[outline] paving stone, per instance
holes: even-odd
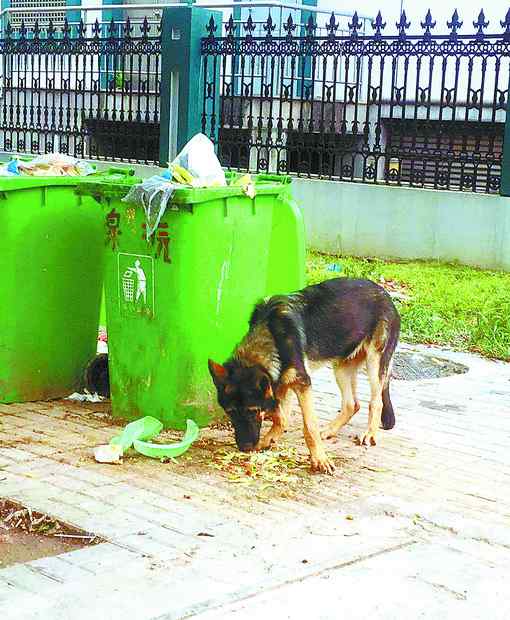
[[[381,433],[381,445],[371,450],[354,445],[353,437],[366,430],[369,388],[365,376],[360,379],[362,410],[326,449],[342,462],[336,477],[320,477],[296,499],[272,499],[267,503],[244,500],[241,490],[205,468],[191,477],[186,470],[130,458],[120,467],[99,466],[90,456],[97,439],[112,437],[113,428],[97,429],[103,422],[82,415],[78,404],[69,418],[67,406],[50,403],[0,407],[6,419],[2,432],[15,443],[0,454],[0,496],[14,494],[18,501],[107,538],[109,542],[28,564],[35,581],[7,586],[1,574],[14,568],[23,577],[26,566],[0,570],[0,615],[8,619],[5,596],[16,602],[16,620],[76,620],[107,617],[145,620],[187,617],[249,620],[268,616],[286,618],[397,618],[487,617],[486,601],[490,601],[491,620],[510,617],[507,590],[510,508],[510,419],[505,395],[510,391],[510,364],[493,364],[477,357],[434,349],[434,353],[470,366],[470,373],[445,379],[392,383],[392,395],[397,417],[395,430]],[[317,409],[323,423],[336,415],[340,399],[330,371],[320,371],[314,380]],[[299,413],[294,410],[285,443],[306,454]],[[31,443],[29,430],[45,423],[44,444]],[[132,597],[143,588],[143,597]]]
[[[47,591],[61,581],[57,581],[52,577],[43,573],[27,564],[11,566],[0,570],[0,583],[3,581],[9,584],[14,588],[33,593],[38,593],[43,590]]]

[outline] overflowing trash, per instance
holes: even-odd
[[[197,134],[191,139],[163,173],[151,177],[138,184],[133,186],[122,201],[142,206],[146,215],[146,235],[148,239],[153,235],[170,203],[172,196],[176,190],[184,188],[199,188],[222,187],[227,186],[226,176],[216,155],[213,142],[203,134]],[[241,186],[245,194],[251,198],[255,197],[255,188],[250,175],[245,175],[231,183],[237,186]]]
[[[181,441],[171,444],[163,444],[147,443],[163,430],[163,423],[149,415],[126,425],[121,434],[115,437],[107,444],[96,447],[94,451],[94,457],[97,462],[112,464],[120,464],[125,452],[131,448],[146,456],[159,459],[174,458],[184,453],[198,437],[199,431],[198,427],[194,421],[188,419],[185,433]]]
[[[9,177],[18,176],[30,176],[34,177],[51,176],[87,176],[96,172],[95,167],[87,162],[59,153],[53,153],[36,157],[32,159],[14,158],[5,164],[0,166],[0,176],[5,176]]]

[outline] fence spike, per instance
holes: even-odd
[[[334,38],[339,26],[336,20],[334,12],[332,12],[329,20],[326,24],[326,29],[328,33],[328,37],[330,38]]]
[[[231,37],[234,36],[235,32],[235,23],[233,17],[232,13],[225,25],[225,31],[227,35]],[[214,20],[212,16],[211,15],[211,21],[212,19],[214,24]]]
[[[85,38],[86,28],[85,24],[82,18],[80,18],[77,31],[78,38],[81,39]]]
[[[212,14],[207,25],[206,26],[206,30],[209,34],[209,38],[212,39],[214,38],[214,34],[217,30],[217,26],[215,22],[214,17]]]
[[[50,19],[48,24],[47,31],[47,39],[49,39],[49,40],[53,39],[55,34],[56,30],[53,23],[52,19]]]
[[[148,21],[147,16],[145,16],[140,28],[142,37],[143,39],[147,39],[149,33],[151,29],[150,25]]]
[[[315,22],[314,21],[312,14],[310,14],[305,27],[305,32],[307,37],[310,38],[314,37],[316,30],[317,27]]]
[[[64,39],[68,39],[70,35],[71,29],[67,17],[65,17],[64,20],[62,30],[63,35]]]
[[[476,37],[479,41],[485,37],[484,29],[488,28],[489,22],[485,17],[483,9],[481,9],[478,17],[477,21],[473,21],[473,27],[477,28]]]
[[[115,22],[113,16],[112,16],[109,23],[108,24],[107,28],[107,32],[110,38],[114,38],[116,33],[116,27]]]
[[[292,39],[294,31],[295,31],[297,26],[294,22],[291,14],[290,13],[286,22],[283,26],[283,28],[287,34],[287,39]]]
[[[358,16],[357,11],[355,11],[352,17],[352,21],[348,24],[348,27],[351,33],[351,39],[355,39],[354,40],[358,38],[358,30],[362,29],[362,25],[363,25]]]
[[[459,18],[457,9],[456,8],[452,16],[451,21],[447,22],[447,26],[451,31],[449,38],[453,40],[457,39],[458,35],[458,30],[462,27],[463,23]]]
[[[501,27],[505,28],[505,30],[503,36],[504,41],[510,41],[510,7],[507,12],[504,20],[500,21],[500,23]]]
[[[26,38],[27,30],[24,19],[22,19],[19,31],[20,35],[20,39],[24,39]]]
[[[39,36],[41,32],[41,28],[40,28],[38,19],[36,17],[36,19],[32,28],[32,32],[35,40],[39,39]]]
[[[125,35],[126,38],[130,38],[134,28],[133,27],[131,23],[130,18],[131,17],[127,16],[126,21],[124,25],[123,31]]]
[[[398,28],[399,36],[401,40],[405,39],[407,35],[406,30],[410,28],[411,22],[407,20],[407,18],[405,10],[401,13],[399,22],[396,23],[396,27]]]
[[[271,14],[269,12],[266,22],[263,26],[263,28],[266,33],[266,39],[270,39],[272,38],[272,34],[276,27],[273,22]]]
[[[245,32],[246,32],[250,35],[254,32],[256,27],[253,21],[251,14],[250,13],[247,20],[243,25]]]
[[[382,31],[386,26],[386,22],[383,22],[381,11],[379,9],[379,11],[374,22],[371,23],[372,27],[375,31],[374,36],[375,39],[380,40],[382,37]]]
[[[96,18],[94,23],[92,27],[92,31],[94,38],[99,38],[101,30],[101,27],[98,19]]]
[[[420,23],[421,27],[424,29],[423,38],[426,40],[430,40],[432,36],[431,30],[435,28],[436,24],[436,20],[433,20],[432,15],[429,8],[425,17],[425,21]]]

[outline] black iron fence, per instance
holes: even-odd
[[[284,21],[231,18],[224,23],[211,21],[201,43],[202,130],[218,143],[220,157],[224,166],[252,171],[281,172],[331,179],[498,193],[501,182],[501,167],[510,71],[510,9],[493,32],[482,11],[473,23],[464,25],[456,11],[441,33],[429,10],[415,34],[404,12],[391,35],[380,13],[375,19],[320,17],[313,12],[291,11]],[[57,29],[49,20],[41,27],[36,20],[7,27],[0,38],[0,151],[35,153],[62,152],[86,158],[151,163],[160,161],[160,135],[168,136],[170,128],[161,126],[161,101],[172,94],[161,92],[162,40],[160,21],[146,18],[105,23],[61,22]]]
[[[66,19],[58,29],[50,22],[42,29],[36,20],[29,29],[22,23],[17,29],[7,25],[0,43],[0,150],[25,153],[48,153],[59,152],[85,158],[145,162],[159,162],[160,24],[149,23],[147,19],[133,23],[129,19],[121,24],[115,22],[87,24],[82,21],[71,25]]]
[[[435,34],[437,25],[429,10],[421,24],[421,34],[409,34],[410,24],[404,12],[393,34],[386,34],[386,24],[379,12],[370,33],[366,31],[355,13],[346,31],[342,32],[333,14],[321,33],[312,13],[304,24],[295,23],[291,15],[284,25],[285,34],[276,36],[272,17],[259,27],[249,18],[244,22],[229,20],[223,27],[211,20],[207,35],[201,40],[204,66],[220,73],[220,106],[214,106],[216,84],[206,81],[202,94],[209,111],[203,115],[203,131],[219,142],[220,157],[225,166],[255,171],[274,171],[331,179],[498,193],[501,181],[501,163],[510,71],[510,9],[500,24],[500,32],[487,34],[488,23],[482,10],[473,24],[463,24],[456,10],[443,34]]]

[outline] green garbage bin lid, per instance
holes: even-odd
[[[186,205],[203,203],[224,198],[244,195],[242,186],[230,184],[246,173],[226,172],[226,178],[229,185],[203,188],[182,187],[176,190],[171,199],[171,203],[175,205]],[[100,179],[94,175],[89,177],[77,187],[77,193],[91,195],[98,198],[121,199],[125,197],[132,186],[144,182],[141,178],[136,176],[126,177],[128,176],[103,175]],[[255,186],[257,195],[277,195],[291,184],[291,177],[284,175],[257,174],[251,176]]]
[[[110,182],[116,182],[122,180],[130,180],[132,185],[141,182],[139,178],[134,176],[134,169],[130,168],[122,168],[110,167],[105,170],[98,171],[90,175],[84,176],[18,176],[0,177],[0,192],[5,192],[16,191],[33,188],[63,186],[76,186],[85,183],[92,183],[102,179],[108,180]]]

